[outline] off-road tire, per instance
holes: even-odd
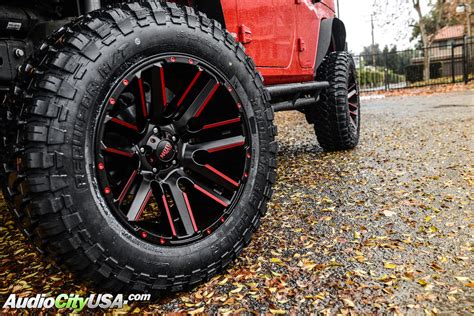
[[[4,109],[8,126],[15,126],[16,135],[7,137],[2,146],[12,151],[3,165],[3,192],[22,231],[40,251],[77,276],[106,290],[114,292],[164,292],[185,290],[220,273],[248,244],[266,210],[275,178],[277,144],[274,140],[276,129],[273,124],[274,113],[264,92],[263,81],[251,58],[245,54],[243,46],[217,22],[188,7],[179,7],[175,4],[153,1],[125,4],[97,11],[80,18],[59,30],[48,39],[21,70],[16,95],[16,103]],[[250,121],[253,142],[251,167],[246,185],[240,200],[225,223],[209,236],[194,243],[178,247],[161,247],[137,238],[122,227],[100,199],[94,189],[89,148],[93,139],[90,127],[109,83],[124,64],[131,63],[135,57],[152,52],[164,52],[167,48],[175,52],[190,52],[212,64],[234,83],[239,94],[246,102],[242,104]]]
[[[323,149],[330,151],[346,150],[355,148],[359,142],[360,126],[360,109],[359,94],[355,64],[351,55],[347,52],[340,51],[330,53],[325,58],[317,72],[316,81],[328,81],[330,85],[329,88],[325,89],[320,93],[320,97],[316,105],[310,108],[307,117],[309,122],[314,123],[314,127],[318,142]],[[350,111],[350,106],[348,98],[348,94],[351,83],[351,77],[357,93],[354,97],[354,104],[358,107],[354,111],[357,117],[356,121],[352,121]]]

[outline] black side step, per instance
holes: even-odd
[[[279,98],[300,93],[304,93],[315,92],[329,87],[329,82],[325,81],[318,82],[314,81],[312,82],[308,82],[287,84],[268,86],[266,88],[272,99]]]
[[[310,106],[314,105],[319,97],[319,92],[323,89],[327,88],[331,85],[326,81],[312,81],[314,82],[309,82],[286,84],[270,86],[266,86],[266,91],[270,94],[273,110],[276,112],[283,111],[300,110]]]
[[[294,101],[286,101],[272,104],[272,109],[273,107],[274,112],[289,111],[303,109],[306,107],[314,105],[314,103],[318,100],[314,97],[310,97],[312,98],[300,98],[293,102]]]

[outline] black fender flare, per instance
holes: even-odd
[[[347,50],[346,43],[346,29],[344,23],[340,19],[336,18],[332,18],[328,19],[322,19],[320,26],[317,54],[316,59],[315,70],[317,70],[323,61],[328,52],[337,51],[343,51]]]

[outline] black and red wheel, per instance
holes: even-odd
[[[315,132],[319,143],[322,148],[329,151],[354,149],[358,144],[360,135],[360,126],[361,122],[360,113],[360,107],[359,88],[357,80],[356,68],[352,56],[347,52],[342,51],[329,53],[317,71],[316,81],[329,81],[330,87],[321,91],[318,102],[308,110],[307,115],[308,120],[314,124]]]
[[[140,4],[132,3],[91,13],[56,32],[34,55],[20,73],[18,93],[9,118],[22,123],[16,126],[17,136],[7,138],[7,145],[15,151],[4,165],[4,193],[21,228],[37,247],[67,269],[109,291],[178,291],[210,278],[228,265],[248,243],[266,209],[275,175],[277,145],[274,139],[273,112],[265,97],[262,79],[251,60],[230,34],[221,28],[220,24],[191,9],[153,1]]]
[[[234,205],[239,201],[242,189],[247,181],[251,160],[251,142],[249,121],[233,86],[211,66],[193,56],[173,54],[160,56],[137,64],[119,79],[108,95],[108,103],[99,117],[95,143],[98,186],[109,206],[126,227],[139,237],[154,243],[171,246],[193,242],[210,234],[226,221]]]

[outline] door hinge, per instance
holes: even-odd
[[[302,38],[298,38],[298,48],[299,52],[301,52],[305,51],[306,47],[305,46],[305,42]]]
[[[242,44],[246,44],[251,42],[252,40],[252,33],[250,28],[244,25],[240,25],[239,28],[239,40]]]

